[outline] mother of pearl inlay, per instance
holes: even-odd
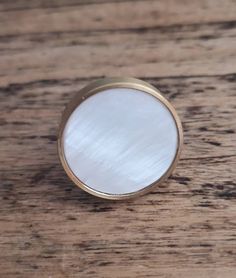
[[[86,185],[94,190],[109,194],[125,194],[135,192],[144,188],[161,178],[168,170],[174,161],[178,147],[178,131],[174,117],[168,108],[159,100],[155,97],[147,93],[135,89],[125,88],[115,88],[102,91],[91,96],[81,103],[71,114],[64,128],[62,140],[65,159],[69,167],[75,176]]]

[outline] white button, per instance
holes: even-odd
[[[163,102],[157,98],[146,92],[130,88],[113,88],[104,90],[90,96],[77,106],[66,122],[62,136],[62,144],[65,160],[74,176],[89,188],[94,191],[112,195],[117,194],[129,194],[142,190],[160,179],[168,171],[175,160],[179,145],[179,134],[177,125],[174,116]]]

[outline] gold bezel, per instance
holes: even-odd
[[[64,111],[59,129],[58,140],[58,151],[61,163],[65,171],[70,179],[79,187],[89,193],[95,196],[107,199],[116,200],[128,199],[130,198],[139,196],[151,191],[155,187],[166,179],[167,179],[174,169],[178,161],[183,142],[183,135],[182,126],[179,118],[175,110],[168,100],[164,98],[158,89],[147,83],[141,80],[133,78],[104,78],[91,83],[91,84],[81,89],[76,95],[69,103]],[[89,97],[97,93],[110,88],[127,88],[136,89],[150,94],[155,97],[165,105],[171,113],[175,121],[178,133],[178,145],[175,157],[172,163],[169,168],[163,176],[153,183],[149,185],[138,191],[124,194],[110,194],[98,191],[97,191],[80,181],[74,174],[70,168],[66,160],[63,149],[63,132],[66,124],[70,116],[73,112],[76,107],[77,107],[85,100]]]

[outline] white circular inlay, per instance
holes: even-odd
[[[175,121],[172,114],[164,104],[155,97],[147,93],[134,89],[116,88],[114,89],[108,89],[91,96],[80,104],[73,112],[70,116],[65,126],[63,134],[63,140],[64,154],[68,165],[75,176],[86,185],[94,190],[109,194],[123,194],[135,192],[144,188],[161,178],[168,170],[175,158],[178,147],[178,132]]]

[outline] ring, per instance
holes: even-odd
[[[147,193],[166,179],[174,169],[178,161],[183,140],[182,125],[174,108],[163,96],[158,89],[147,83],[138,79],[130,78],[106,78],[94,82],[79,91],[70,102],[63,113],[58,136],[58,149],[60,160],[65,171],[71,180],[82,189],[96,196],[108,199],[126,199]]]

